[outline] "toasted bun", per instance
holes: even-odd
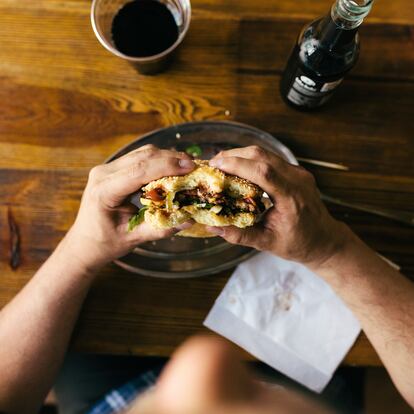
[[[175,227],[189,220],[191,216],[190,214],[181,210],[175,212],[171,214],[167,217],[161,210],[150,209],[145,212],[145,221],[153,225],[154,227],[163,229],[168,228]],[[214,237],[215,235],[207,231],[205,225],[196,222],[191,228],[182,231],[177,234],[178,236],[189,237],[197,237],[199,238]]]
[[[202,238],[206,238],[215,237],[216,235],[211,233],[207,230],[205,225],[197,223],[196,223],[190,228],[182,231],[176,234],[179,236],[185,237]]]
[[[252,213],[242,212],[234,215],[228,216],[224,216],[216,214],[208,210],[199,209],[190,215],[197,223],[199,223],[210,226],[215,226],[219,227],[232,225],[241,228],[251,226],[255,223],[256,215]]]
[[[144,217],[146,222],[148,222],[155,227],[161,229],[165,229],[175,227],[191,219],[191,215],[189,213],[183,210],[179,210],[171,213],[167,215],[164,210],[152,208],[149,208],[145,213]]]
[[[203,186],[213,193],[218,193],[227,190],[232,195],[237,195],[245,197],[257,197],[262,195],[263,191],[256,185],[244,179],[232,175],[224,174],[221,170],[209,166],[208,161],[204,160],[195,160],[196,168],[188,174],[183,176],[177,176],[165,177],[150,183],[141,189],[146,192],[152,189],[161,187],[167,192],[176,192],[184,190],[188,190]]]
[[[207,210],[197,209],[191,214],[181,209],[173,212],[167,215],[164,210],[150,208],[145,213],[145,220],[158,228],[162,229],[175,227],[191,219],[192,219],[198,223],[210,226],[217,226],[219,227],[232,225],[241,228],[251,226],[255,223],[256,215],[248,212],[241,212],[234,215],[224,216],[219,215]]]
[[[152,182],[142,188],[144,193],[156,188],[161,188],[168,193],[174,193],[185,190],[191,190],[202,186],[212,193],[220,193],[225,190],[230,196],[247,198],[246,197],[256,198],[263,196],[263,191],[256,185],[244,179],[224,173],[218,169],[209,166],[207,161],[195,160],[196,168],[190,173],[184,176],[176,176],[166,177]],[[201,209],[194,206],[188,206],[172,211],[167,214],[165,208],[158,208],[156,204],[148,200],[145,204],[149,207],[145,214],[145,221],[153,225],[154,227],[163,229],[175,227],[191,219],[195,220],[195,224],[190,228],[182,231],[177,235],[188,237],[211,237],[216,236],[207,231],[205,226],[228,226],[232,225],[241,228],[252,226],[258,218],[256,214],[249,212],[242,212],[231,215],[220,215],[206,209]]]
[[[157,228],[163,229],[175,227],[191,219],[193,219],[196,223],[190,228],[179,233],[180,236],[195,237],[212,237],[214,236],[205,229],[205,226],[215,226],[219,227],[232,225],[241,228],[243,228],[254,225],[257,217],[256,214],[244,212],[229,216],[221,216],[207,210],[199,209],[195,209],[191,214],[181,209],[166,215],[164,211],[159,209],[151,208],[145,212],[145,221]]]

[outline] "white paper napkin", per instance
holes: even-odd
[[[360,331],[359,322],[341,300],[323,280],[300,264],[284,260],[267,253],[260,253],[238,266],[204,322],[205,326],[227,338],[243,348],[255,357],[314,391],[321,392],[330,380],[334,372],[356,339]]]

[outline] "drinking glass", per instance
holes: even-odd
[[[158,73],[166,69],[171,62],[173,56],[182,42],[189,28],[191,17],[191,5],[190,0],[156,0],[165,5],[172,14],[177,25],[179,34],[177,40],[168,48],[160,53],[151,56],[139,57],[129,56],[121,52],[116,48],[112,38],[112,26],[114,18],[122,7],[131,2],[131,0],[93,0],[91,10],[91,23],[95,34],[102,45],[113,54],[131,63],[140,73],[150,75]],[[140,38],[135,41],[139,42]]]

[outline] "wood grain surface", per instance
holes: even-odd
[[[248,123],[268,131],[285,143],[299,156],[343,163],[351,168],[350,173],[313,169],[320,187],[325,193],[353,201],[414,212],[414,2],[409,0],[378,1],[361,31],[362,55],[356,68],[328,107],[317,113],[300,113],[285,106],[278,94],[278,82],[289,52],[302,25],[328,10],[332,0],[255,0],[194,0],[191,28],[175,63],[168,72],[152,77],[139,76],[128,64],[105,51],[94,37],[89,20],[90,0],[0,0],[0,244],[0,306],[6,305],[48,256],[74,219],[89,169],[135,137],[156,128],[192,120],[228,119]],[[202,330],[202,322],[231,272],[204,278],[169,281],[136,276],[109,264],[87,300],[73,339],[74,348],[89,352],[149,355],[167,355],[188,336]],[[333,214],[346,222],[372,247],[401,266],[405,275],[414,278],[414,229],[348,209],[331,207]],[[380,361],[365,336],[361,336],[345,360],[348,364],[377,365]],[[11,216],[18,228],[21,257],[13,271],[10,254],[10,220]]]

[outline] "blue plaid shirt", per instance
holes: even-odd
[[[154,386],[160,373],[161,369],[157,370],[151,370],[130,381],[118,388],[111,391],[101,400],[92,407],[86,414],[112,414],[119,413],[126,409],[138,396],[149,389]]]

